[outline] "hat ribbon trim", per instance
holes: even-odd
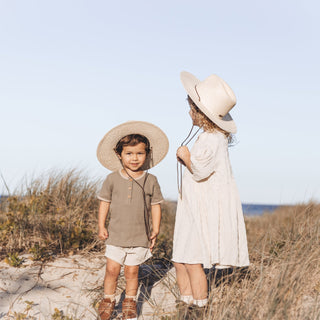
[[[199,99],[199,103],[201,99],[200,100],[200,96],[197,90],[197,85],[195,85],[194,89],[195,87],[195,90],[196,94],[197,93]]]

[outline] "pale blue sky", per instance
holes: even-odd
[[[318,166],[320,162],[318,122],[320,117],[320,69],[319,56],[320,4],[316,1],[166,1],[28,1],[0,0],[0,91],[1,125],[0,170],[11,190],[15,189],[23,177],[37,176],[53,168],[57,169],[82,168],[93,178],[102,177],[108,173],[96,159],[96,147],[103,135],[115,125],[130,120],[142,120],[154,123],[165,131],[170,141],[170,151],[165,160],[150,172],[157,175],[166,198],[177,199],[175,151],[191,127],[185,93],[178,76],[183,69],[203,79],[214,73],[224,78],[237,94],[238,102],[231,113],[238,126],[237,145],[229,151],[242,202],[284,204],[320,200],[320,172]],[[0,192],[6,192],[1,180]]]

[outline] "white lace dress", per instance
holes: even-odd
[[[173,254],[172,261],[190,264],[203,264],[204,268],[211,268],[214,264],[218,268],[233,266],[243,267],[249,265],[246,232],[241,204],[236,184],[233,176],[229,158],[227,138],[220,132],[209,133],[204,131],[199,136],[191,150],[191,167],[193,175],[185,168],[182,186],[182,198],[178,198],[173,244]]]

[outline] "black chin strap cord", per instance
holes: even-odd
[[[177,185],[180,198],[182,199],[182,165],[178,160],[177,162]],[[188,145],[199,131],[201,128],[200,126],[193,135],[189,138],[194,128],[194,126],[193,124],[189,133],[185,139],[183,141],[180,146],[187,145]]]

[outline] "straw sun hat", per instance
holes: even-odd
[[[180,77],[183,85],[188,94],[193,101],[206,116],[217,125],[224,130],[231,133],[236,133],[237,130],[236,125],[229,112],[236,104],[236,97],[234,93],[227,83],[217,75],[211,75],[203,81],[198,80],[195,76],[188,72],[182,71]]]
[[[109,170],[114,171],[121,169],[122,165],[115,151],[114,150],[119,140],[125,136],[132,134],[139,134],[145,136],[149,141],[151,150],[142,169],[146,170],[158,164],[167,154],[169,145],[168,139],[165,133],[158,127],[150,123],[141,121],[129,121],[115,127],[105,134],[105,135],[100,142],[97,149],[97,157],[100,163]]]

